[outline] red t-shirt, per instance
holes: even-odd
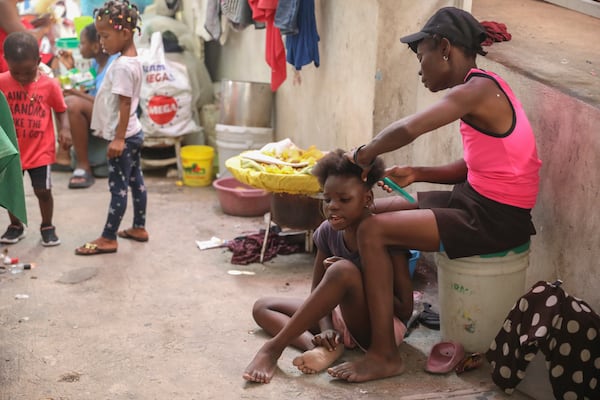
[[[0,89],[5,95],[13,117],[19,148],[23,170],[49,165],[55,162],[55,156],[56,146],[53,121],[51,111],[60,112],[65,112],[67,108],[61,89],[57,81],[41,73],[36,81],[23,86],[11,77],[10,72],[2,72],[0,76]]]

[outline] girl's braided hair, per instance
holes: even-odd
[[[141,18],[138,7],[137,5],[126,0],[108,0],[102,7],[94,9],[93,14],[96,20],[102,20],[107,19],[110,25],[116,30],[120,31],[124,29],[128,29],[132,32],[137,32],[141,34]]]

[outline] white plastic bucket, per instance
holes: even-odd
[[[274,137],[272,128],[239,126],[232,125],[216,124],[216,141],[219,165],[219,177],[231,176],[225,165],[226,160],[232,157],[238,156],[241,152],[249,150],[261,149],[265,144],[273,142]]]
[[[445,253],[435,253],[437,268],[440,309],[440,327],[442,340],[451,340],[459,342],[470,352],[485,352],[501,328],[506,317],[518,298],[525,294],[525,285],[526,269],[529,264],[529,242],[527,244],[511,250],[503,255],[464,257],[466,258],[449,259]]]

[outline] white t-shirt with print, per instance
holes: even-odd
[[[94,132],[94,135],[109,140],[113,140],[119,119],[119,95],[131,97],[131,106],[128,124],[125,137],[130,137],[141,131],[142,127],[137,115],[142,77],[142,69],[140,61],[137,57],[120,56],[110,64],[107,70],[102,84],[95,98],[92,115],[91,128]]]

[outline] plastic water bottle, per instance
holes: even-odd
[[[25,270],[29,270],[35,267],[35,264],[29,263],[18,263],[10,266],[11,273],[13,274],[17,274],[22,272]]]

